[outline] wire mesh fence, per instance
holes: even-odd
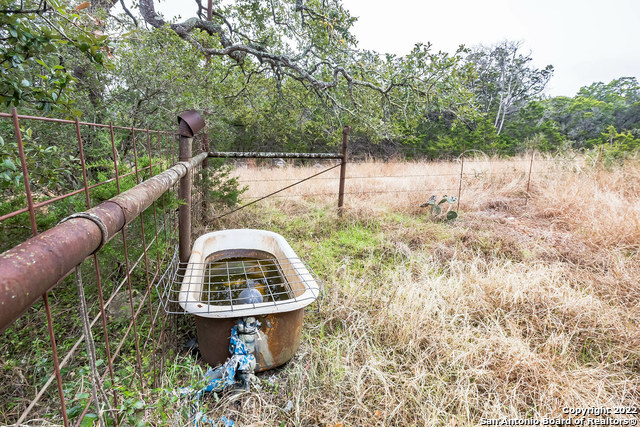
[[[122,393],[136,380],[143,391],[157,385],[163,360],[172,351],[165,343],[169,325],[164,311],[157,309],[157,296],[150,290],[170,261],[169,250],[176,242],[176,189],[172,188],[122,229],[121,233],[89,258],[38,301],[0,334],[0,397],[0,424],[20,424],[43,415],[66,425],[79,425],[87,413],[100,414],[105,408],[117,408],[122,401]],[[0,211],[0,253],[19,242],[55,226],[58,222],[72,213],[88,209],[165,170],[176,161],[177,149],[176,136],[173,132],[21,115],[14,110],[11,114],[0,113],[0,135],[3,151],[2,201]],[[100,392],[85,396],[83,390],[93,374],[97,375]],[[95,338],[95,348],[85,346],[87,331]],[[107,413],[116,424],[122,422],[116,410]],[[78,311],[82,299],[87,302],[85,311]],[[58,416],[50,409],[58,401]],[[84,290],[80,297],[76,289]]]
[[[559,176],[566,173],[567,168],[579,168],[583,166],[580,158],[563,165],[559,160],[531,152],[521,159],[479,158],[474,149],[450,161],[409,160],[405,161],[368,159],[348,160],[343,194],[353,200],[384,195],[427,199],[432,196],[455,195],[464,201],[464,191],[481,185],[487,188],[501,186],[507,181],[512,185],[519,185],[523,203],[528,201],[532,179]],[[242,205],[219,214],[216,218],[222,218],[268,198],[288,199],[315,198],[325,199],[340,196],[339,183],[341,178],[336,167],[340,165],[333,160],[324,161],[314,160],[314,166],[303,165],[298,162],[257,164],[235,163],[234,174],[240,185],[245,185],[248,190],[242,196]]]

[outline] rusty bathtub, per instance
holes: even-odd
[[[313,273],[298,257],[289,244],[281,235],[269,231],[249,229],[233,229],[213,232],[203,235],[196,240],[181,284],[178,302],[185,311],[195,316],[199,350],[204,360],[213,366],[223,363],[229,356],[230,331],[239,318],[255,317],[260,323],[255,354],[258,372],[276,367],[288,361],[294,354],[299,346],[305,307],[314,302],[320,294],[320,284]],[[220,265],[228,265],[227,276],[238,273],[229,269],[237,269],[241,262],[237,259],[255,259],[254,270],[277,269],[287,293],[285,297],[267,299],[263,302],[247,303],[237,297],[237,289],[225,289],[225,297],[213,301],[209,294],[224,292],[211,290],[216,277],[225,276],[219,272]],[[265,275],[263,291],[267,296],[272,292]],[[216,265],[219,270],[212,270],[211,265]],[[228,283],[234,283],[230,278]]]

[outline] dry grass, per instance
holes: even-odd
[[[337,219],[334,210],[336,195],[266,200],[219,221],[213,219],[207,228],[256,227],[281,232],[326,282],[326,298],[319,313],[307,312],[301,347],[291,362],[274,372],[261,374],[262,389],[208,402],[210,417],[225,415],[245,425],[476,425],[482,418],[538,418],[562,415],[562,407],[637,406],[640,399],[640,172],[638,163],[608,171],[595,171],[580,160],[537,159],[528,204],[524,201],[529,159],[466,162],[459,220],[451,224],[432,220],[419,206],[432,194],[457,194],[459,163],[381,163],[349,165],[348,176],[440,175],[429,177],[350,179],[346,193],[389,191],[381,194],[347,194],[345,217]],[[237,168],[239,179],[252,180],[248,196],[260,196],[288,184],[263,180],[305,177],[320,168],[287,167],[283,169]],[[337,180],[315,180],[282,194],[336,193]],[[412,189],[421,193],[395,193]]]

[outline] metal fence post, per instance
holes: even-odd
[[[192,175],[189,171],[180,179],[179,186],[178,196],[181,203],[179,207],[179,256],[180,262],[188,262],[191,249],[191,197]],[[193,139],[180,134],[179,141],[179,161],[189,161],[192,156],[192,143]]]
[[[528,173],[528,177],[526,189],[525,200],[525,207],[528,203],[529,196],[531,177],[532,171],[532,167],[534,159],[535,148],[533,147],[532,146],[531,153],[530,164]]]
[[[188,170],[184,177],[180,178],[178,197],[182,204],[179,207],[178,225],[179,237],[179,260],[182,264],[188,262],[191,250],[191,203],[192,173]],[[192,155],[192,150],[193,136],[199,132],[204,126],[204,120],[196,111],[190,110],[182,113],[178,116],[179,130],[179,162],[190,162]]]
[[[202,140],[202,147],[203,151],[208,153],[210,149],[209,142],[209,131],[208,129],[203,133]],[[204,169],[208,167],[208,158],[204,158],[202,165],[203,170]]]
[[[201,184],[200,199],[200,217],[203,224],[206,220],[207,204],[207,186]],[[202,166],[199,172],[200,182],[204,183],[208,176],[206,170],[208,167],[208,157],[203,160]],[[202,148],[205,153],[209,153],[210,148],[209,145],[209,129],[207,128],[202,136]]]
[[[350,126],[345,126],[343,130],[342,152],[340,172],[339,186],[338,207],[338,216],[342,216],[343,211],[344,195],[345,180],[347,159],[347,150],[349,134],[351,129]]]
[[[457,203],[457,207],[456,209],[459,214],[460,210],[460,203],[461,193],[464,171],[464,157],[466,153],[466,141],[464,141],[463,146],[463,151],[460,157],[461,159],[461,167],[459,179],[458,198]]]
[[[603,156],[603,149],[604,143],[601,143],[599,150],[597,162],[597,167],[598,173],[602,166]]]

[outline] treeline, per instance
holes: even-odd
[[[132,126],[167,127],[183,109],[195,108],[205,113],[212,148],[242,150],[313,151],[337,150],[343,125],[353,126],[352,151],[382,156],[404,155],[437,158],[457,156],[466,149],[501,155],[514,155],[533,145],[540,150],[591,149],[606,142],[610,150],[622,153],[637,151],[640,139],[640,86],[633,76],[583,87],[575,97],[546,98],[543,91],[553,75],[553,67],[536,68],[520,43],[506,41],[493,46],[461,47],[454,53],[435,51],[430,44],[417,44],[409,55],[401,57],[360,50],[351,31],[354,19],[338,0],[287,0],[275,2],[239,1],[226,6],[214,1],[214,26],[202,25],[203,9],[190,27],[164,23],[148,12],[153,2],[139,2],[140,10],[113,16],[114,0],[78,3],[7,0],[3,3],[7,12],[0,14],[0,101],[7,110],[16,105],[21,112]],[[14,157],[11,145],[1,144],[3,186],[9,186],[19,174],[11,168]],[[88,134],[89,154],[96,163],[111,155],[107,139]],[[39,168],[74,171],[73,159],[45,154]],[[34,128],[33,145],[44,153],[50,143]],[[71,142],[56,131],[58,152],[73,150]],[[118,152],[126,157],[131,152],[131,140],[124,138],[118,142]],[[5,139],[13,132],[10,123],[1,122],[0,131]]]
[[[573,97],[551,97],[537,96],[524,99],[522,105],[507,114],[502,127],[495,125],[493,110],[470,121],[453,119],[447,120],[447,116],[423,117],[416,134],[404,140],[402,144],[393,144],[399,151],[426,155],[433,158],[459,155],[464,148],[484,151],[488,154],[509,155],[518,154],[532,147],[545,152],[559,152],[573,149],[582,151],[598,148],[605,144],[605,148],[610,155],[621,157],[628,153],[633,153],[640,148],[640,86],[635,77],[623,77],[607,83],[598,82],[584,87]]]

